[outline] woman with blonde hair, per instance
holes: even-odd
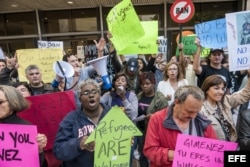
[[[188,85],[189,85],[188,81],[185,79],[184,78],[183,74],[181,71],[181,69],[178,63],[174,62],[170,62],[165,66],[164,80],[159,82],[157,89],[159,91],[163,93],[163,95],[167,98],[169,106],[174,100],[174,94],[177,88],[181,86]]]

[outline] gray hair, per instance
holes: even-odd
[[[96,87],[98,91],[98,93],[101,93],[101,89],[99,85],[95,80],[91,79],[89,79],[81,81],[78,87],[78,93],[81,93],[82,88],[86,86],[87,85],[92,85],[96,86]]]
[[[22,111],[28,108],[29,107],[29,103],[27,101],[20,92],[13,87],[11,86],[0,85],[0,90],[4,93],[9,104],[10,110],[14,112],[15,113]]]
[[[178,87],[178,88],[175,93],[174,95],[175,99],[178,99],[180,103],[183,103],[186,99],[188,96],[189,95],[193,96],[196,99],[202,101],[204,101],[205,98],[204,93],[201,89],[195,86],[189,85],[185,86]]]
[[[39,67],[37,65],[31,64],[33,65],[28,65],[30,66],[26,67],[25,72],[27,75],[28,71],[35,69],[39,70],[40,71]]]

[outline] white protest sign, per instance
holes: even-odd
[[[63,51],[63,42],[61,41],[44,41],[38,40],[38,48],[61,48]]]
[[[250,69],[250,57],[249,53],[250,49],[250,11],[245,11],[241,12],[233,13],[226,14],[226,24],[227,30],[228,44],[229,64],[229,69],[230,71],[234,71],[245,70]]]

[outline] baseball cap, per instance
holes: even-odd
[[[138,67],[138,62],[137,58],[131,58],[128,60],[127,67],[128,72],[129,71],[133,71],[133,72],[137,71]]]
[[[221,48],[211,48],[210,50],[210,54],[211,54],[217,51],[224,53],[224,50]]]

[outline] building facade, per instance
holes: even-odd
[[[98,7],[84,8],[49,10],[40,10],[36,9],[31,11],[0,13],[0,45],[5,52],[13,54],[17,49],[37,48],[37,40],[52,41],[63,41],[65,50],[72,49],[76,52],[76,47],[80,45],[86,45],[93,44],[93,40],[98,40],[101,36],[105,36],[108,29],[106,21],[106,17],[112,6],[105,6],[99,5]],[[176,43],[176,38],[180,30],[180,25],[174,22],[171,18],[169,12],[173,2],[168,2],[167,0],[162,3],[150,5],[133,5],[141,21],[158,20],[159,26],[159,36],[165,36],[168,40],[168,51],[167,55],[170,56],[175,53]],[[249,5],[248,0],[226,0],[222,1],[210,0],[197,0],[199,1],[194,1],[195,13],[192,19],[186,23],[182,23],[183,30],[194,31],[194,25],[203,22],[221,18],[224,18],[226,13],[229,13],[246,10],[248,5]]]

